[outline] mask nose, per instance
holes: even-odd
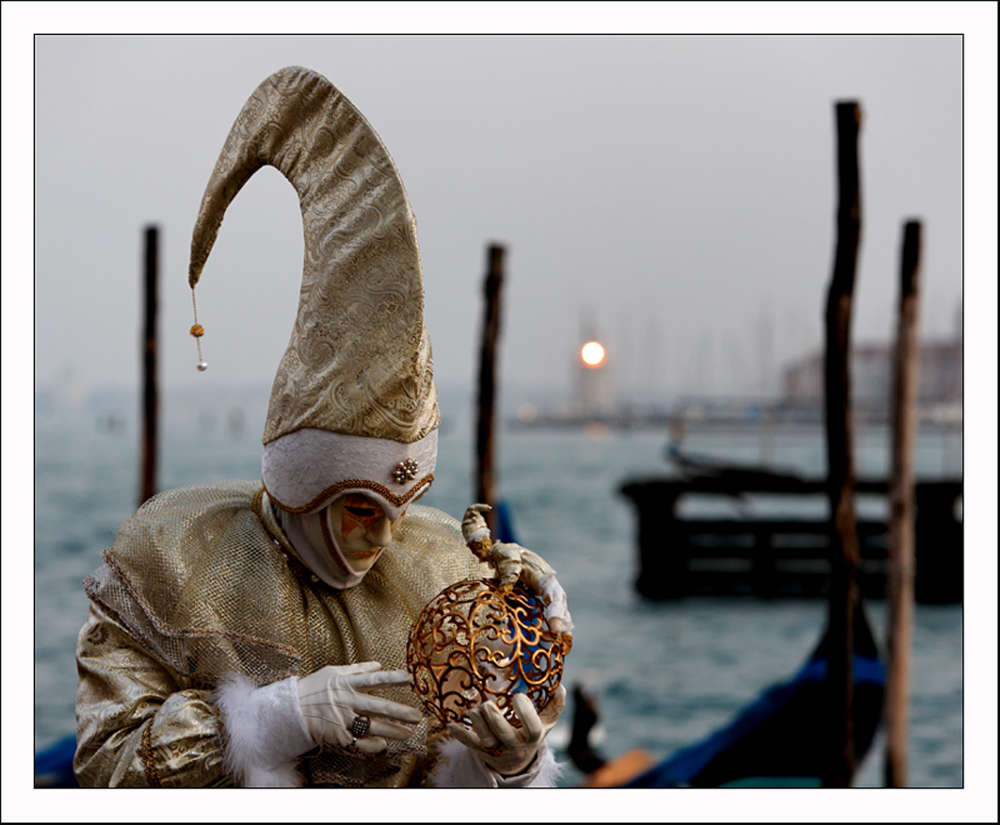
[[[392,538],[391,523],[388,518],[384,516],[373,527],[369,534],[371,540],[373,544],[384,547],[390,543]]]

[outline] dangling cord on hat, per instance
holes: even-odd
[[[198,371],[206,371],[208,364],[203,360],[200,339],[204,334],[204,327],[198,323],[194,287],[192,287],[192,301],[195,324],[190,328],[190,333],[196,340],[199,360],[197,365]]]

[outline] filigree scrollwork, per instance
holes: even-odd
[[[407,667],[413,678],[413,688],[428,711],[446,726],[449,722],[471,725],[467,712],[487,700],[494,700],[511,724],[520,726],[511,706],[511,697],[518,692],[526,693],[540,712],[547,704],[562,679],[564,648],[552,632],[543,614],[544,606],[540,598],[521,583],[503,593],[495,579],[461,581],[445,589],[427,605],[412,630],[407,648]]]

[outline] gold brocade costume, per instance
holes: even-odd
[[[240,673],[261,686],[295,675],[307,675],[325,666],[377,660],[387,670],[405,668],[405,645],[410,628],[427,602],[450,583],[491,573],[466,548],[457,522],[439,511],[411,505],[387,549],[358,586],[343,591],[327,587],[301,565],[277,522],[259,483],[232,481],[168,491],[153,498],[119,528],[114,547],[104,551],[105,564],[84,582],[93,606],[78,640],[78,748],[74,767],[82,786],[205,786],[233,784],[223,767],[223,725],[210,694],[225,677]],[[305,784],[349,786],[402,786],[420,784],[431,763],[427,738],[436,734],[426,716],[407,741],[389,740],[389,750],[373,757],[336,748],[308,752],[299,763]],[[419,701],[406,685],[374,691],[387,699],[419,707]]]

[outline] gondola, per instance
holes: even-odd
[[[576,700],[569,754],[577,768],[589,776],[585,785],[608,787],[690,787],[711,788],[749,786],[764,787],[819,786],[828,750],[826,729],[830,703],[826,678],[828,662],[829,629],[793,678],[769,688],[718,731],[658,762],[642,751],[632,751],[613,761],[604,760],[589,744],[586,736],[597,721],[596,705],[578,686],[574,691]],[[860,763],[871,745],[882,714],[885,674],[863,605],[859,601],[855,615],[855,651],[853,661],[854,697],[853,701],[854,745],[856,763]]]

